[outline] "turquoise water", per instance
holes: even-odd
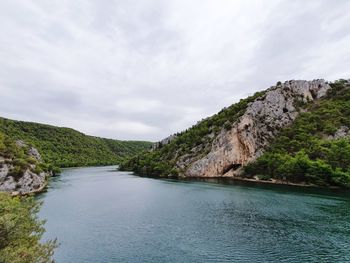
[[[47,232],[45,238],[57,237],[61,245],[56,251],[55,258],[58,263],[109,262],[271,262],[350,262],[350,197],[344,194],[321,192],[317,190],[291,188],[275,186],[260,186],[191,181],[160,180],[138,177],[126,172],[117,172],[114,167],[65,169],[62,175],[53,179],[47,192],[38,197],[45,202],[39,216],[48,220],[46,224]]]

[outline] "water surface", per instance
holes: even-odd
[[[45,239],[57,237],[61,245],[56,251],[55,258],[58,263],[109,262],[153,262],[326,262],[350,262],[350,197],[345,194],[328,193],[320,190],[302,189],[274,186],[256,186],[240,184],[221,184],[209,182],[164,180],[137,177],[129,173],[115,171],[115,167],[93,167],[87,168],[66,169],[60,177],[53,178],[47,192],[38,197],[45,202],[40,213],[41,218],[47,219]]]

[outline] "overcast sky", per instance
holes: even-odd
[[[0,116],[21,120],[33,121],[74,128],[87,134],[122,139],[138,139],[155,141],[181,130],[258,90],[266,89],[280,80],[325,78],[331,80],[350,77],[350,0],[307,1],[187,0],[121,0],[117,1],[109,0],[0,0]]]

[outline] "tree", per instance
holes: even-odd
[[[0,193],[0,263],[42,263],[55,262],[52,258],[54,250],[57,246],[57,240],[50,240],[42,244],[40,241],[45,230],[43,226],[46,221],[39,220],[37,214],[42,203],[37,201],[32,197],[13,197],[6,193]]]

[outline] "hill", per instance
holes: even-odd
[[[41,155],[44,162],[51,165],[59,167],[71,167],[115,164],[119,163],[123,158],[131,156],[150,147],[152,143],[143,141],[123,141],[89,136],[75,130],[68,128],[63,128],[49,125],[30,122],[18,121],[0,118],[0,132],[15,140],[21,140],[28,144],[37,148]]]
[[[301,80],[293,81],[279,82],[274,86],[245,99],[224,109],[217,114],[201,121],[197,124],[185,131],[174,135],[158,143],[152,151],[146,152],[133,157],[122,163],[121,169],[134,171],[138,174],[146,176],[175,177],[227,177],[285,183],[296,183],[322,185],[334,185],[346,187],[350,187],[350,141],[349,137],[350,117],[350,81],[342,80],[331,83],[321,80],[305,81]]]

